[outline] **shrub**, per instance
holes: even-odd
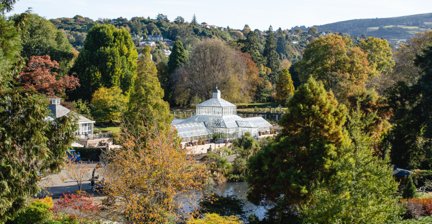
[[[45,223],[51,220],[52,218],[52,214],[50,208],[48,204],[44,202],[39,200],[34,200],[28,207],[24,208],[12,222],[14,224],[26,224],[30,223],[34,224]]]
[[[414,198],[416,194],[416,187],[413,182],[411,175],[406,178],[406,182],[404,186],[402,194],[403,198]]]
[[[52,209],[54,204],[53,201],[52,197],[46,197],[44,198],[35,200],[45,204],[51,209]]]
[[[216,214],[208,213],[210,214],[205,214],[204,218],[200,219],[193,219],[188,221],[187,224],[240,224],[242,223],[237,217],[233,216],[221,216],[217,214]]]
[[[413,199],[404,200],[402,201],[405,206],[407,210],[406,217],[409,218],[418,218],[422,216],[428,216],[432,215],[432,198],[411,198]]]
[[[432,170],[413,170],[413,172],[412,174],[414,183],[418,186],[423,186],[427,180],[432,180]]]

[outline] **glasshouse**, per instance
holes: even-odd
[[[241,137],[244,133],[248,132],[252,134],[252,136],[257,137],[263,134],[269,133],[272,125],[262,117],[255,117],[243,118],[237,115],[237,106],[221,98],[221,92],[216,88],[213,94],[212,98],[197,105],[195,115],[186,119],[177,119],[173,120],[172,124],[176,129],[183,142],[189,142],[199,140],[206,140],[211,138],[216,135],[228,139]]]

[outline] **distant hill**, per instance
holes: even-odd
[[[407,16],[387,18],[363,19],[358,19],[338,22],[317,26],[318,30],[321,32],[332,32],[345,33],[354,36],[373,36],[386,39],[393,44],[407,40],[417,33],[432,29],[432,13],[425,14],[420,14]]]

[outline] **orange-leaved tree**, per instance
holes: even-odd
[[[59,74],[60,67],[58,62],[54,60],[51,60],[50,56],[47,55],[43,56],[31,56],[26,66],[20,74],[19,80],[25,87],[33,89],[39,92],[47,95],[64,94],[65,90],[72,90],[79,86],[79,81],[77,77],[69,75],[63,75],[63,76]]]

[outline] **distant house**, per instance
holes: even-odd
[[[205,140],[210,139],[215,135],[228,139],[238,138],[242,136],[248,131],[252,136],[257,137],[264,135],[269,134],[272,127],[272,125],[262,117],[255,117],[243,118],[237,115],[237,106],[221,98],[221,92],[216,88],[213,93],[213,97],[197,105],[195,115],[186,119],[177,119],[173,120],[172,125],[177,130],[178,134],[182,140],[182,142],[191,142],[201,139]]]
[[[76,132],[76,136],[80,138],[85,138],[89,137],[93,135],[94,125],[95,121],[89,119],[79,114],[68,109],[60,104],[61,100],[60,98],[54,97],[49,99],[50,103],[49,108],[51,112],[51,116],[47,119],[52,120],[68,115],[68,116],[71,115],[76,117],[78,126],[78,130]]]
[[[163,41],[164,39],[162,35],[149,35],[147,38],[148,41]]]

